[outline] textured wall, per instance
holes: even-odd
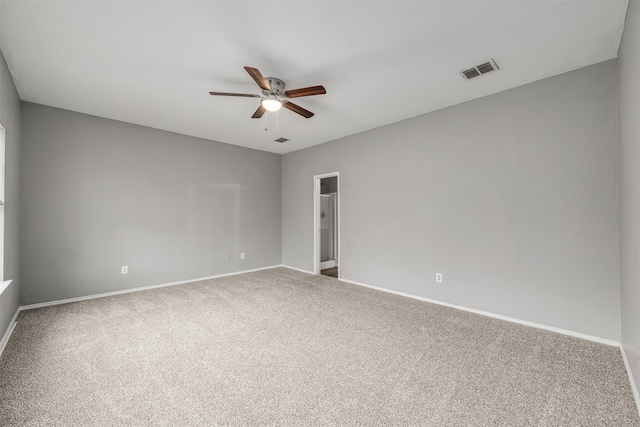
[[[23,134],[23,272],[22,305],[190,279],[281,264],[281,156],[29,103],[22,103]],[[129,265],[129,275],[120,275],[121,265]],[[246,252],[247,259],[240,261],[239,252]],[[228,252],[232,257],[231,262],[225,259]]]
[[[3,57],[0,53],[0,118],[6,127],[5,136],[5,197],[6,203],[4,207],[4,278],[12,280],[11,284],[0,297],[0,340],[4,334],[19,305],[20,281],[20,244],[19,240],[20,208],[20,139],[20,101],[11,75]]]
[[[619,174],[621,270],[621,299],[622,343],[631,366],[636,386],[640,390],[640,76],[640,2],[631,1],[629,7],[618,60],[619,94]]]
[[[608,61],[521,87],[283,156],[283,264],[311,271],[313,266],[313,174],[340,171],[341,233],[341,276],[350,280],[614,340],[620,340],[619,265],[617,207],[616,61]],[[435,284],[435,272],[444,273],[444,284]]]

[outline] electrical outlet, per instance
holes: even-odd
[[[128,266],[121,266],[121,274],[128,274]]]
[[[226,256],[226,261],[231,261],[231,256],[232,255],[228,254]]]
[[[442,283],[443,281],[443,277],[442,273],[436,273],[436,282],[438,283]]]
[[[245,254],[244,252],[240,254],[240,259],[243,260],[245,259]]]

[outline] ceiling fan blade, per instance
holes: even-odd
[[[261,89],[266,90],[271,90],[271,89],[268,83],[264,77],[258,69],[250,67],[244,67],[244,68],[250,75],[258,85]]]
[[[236,93],[218,92],[210,92],[209,91],[210,95],[221,96],[227,96],[246,97],[254,97],[258,98],[260,97],[259,95],[249,94]]]
[[[293,103],[289,102],[285,102],[282,106],[306,118],[309,118],[315,115],[311,112]]]
[[[251,118],[256,119],[258,119],[262,117],[266,111],[266,109],[260,104],[258,108],[254,113]]]
[[[284,93],[288,98],[292,98],[308,96],[326,94],[326,91],[324,87],[320,85],[315,86],[290,90],[285,91]]]

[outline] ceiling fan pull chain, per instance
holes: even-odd
[[[280,112],[276,111],[276,137],[279,133],[279,113]]]
[[[269,130],[268,129],[268,116],[270,115],[266,114],[265,115],[265,131]]]

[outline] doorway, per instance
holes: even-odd
[[[337,233],[336,224],[337,214],[336,193],[320,194],[320,269],[323,271],[337,266]]]
[[[314,204],[314,228],[315,242],[314,261],[315,273],[335,277],[339,277],[339,194],[338,172],[328,174],[314,176],[315,185]]]

